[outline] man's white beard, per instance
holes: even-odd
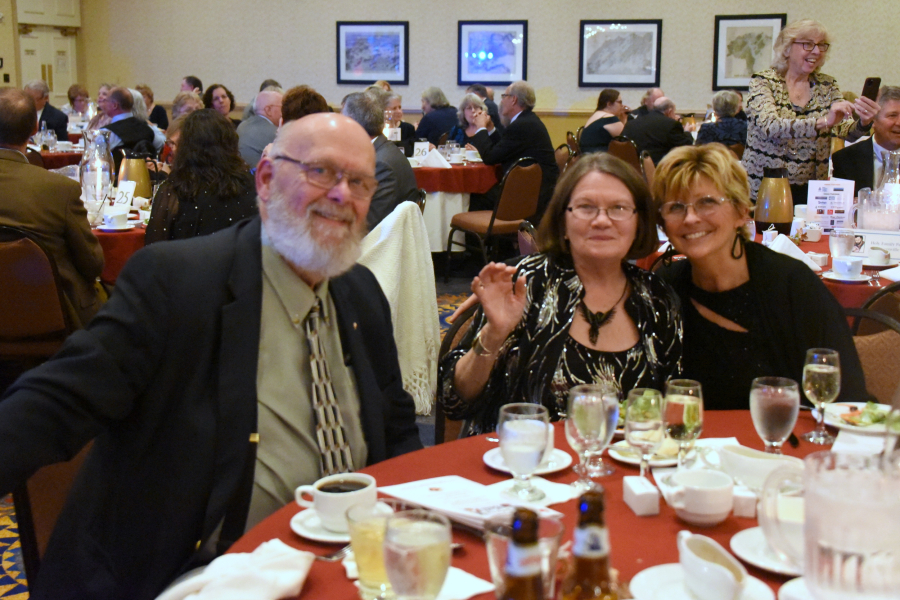
[[[312,275],[323,278],[333,278],[349,270],[360,257],[363,229],[353,210],[348,207],[336,204],[324,197],[308,205],[304,214],[298,214],[290,209],[290,204],[283,194],[273,189],[266,207],[268,218],[265,224],[265,231],[273,246],[284,259],[294,266]],[[313,212],[344,218],[353,223],[340,239],[332,239],[323,244],[318,240],[333,233],[327,226],[313,224],[311,216]]]

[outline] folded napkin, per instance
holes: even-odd
[[[900,281],[900,267],[896,267],[884,270],[879,273],[880,277],[888,279],[893,282]]]
[[[313,554],[292,548],[277,538],[264,543],[251,553],[226,554],[216,559],[197,575],[184,580],[164,591],[156,600],[273,600],[297,596],[301,590],[314,559]]]
[[[532,485],[546,494],[545,499],[530,502],[541,506],[548,506],[569,501],[578,495],[572,485],[551,482],[541,477],[533,476],[531,480]],[[505,480],[500,482],[487,486],[488,490],[499,493],[507,491],[513,484],[511,480]]]
[[[685,462],[684,470],[709,468],[708,463],[717,467],[718,459],[717,450],[729,445],[740,445],[735,437],[729,438],[709,438],[697,440],[694,446],[695,460],[691,460],[691,453],[689,452]],[[668,504],[671,492],[676,488],[667,481],[669,476],[677,471],[677,467],[652,467],[651,470],[656,484]]]
[[[419,166],[424,167],[447,168],[453,168],[450,164],[440,153],[437,149],[434,149],[429,152],[424,159],[419,161]]]
[[[769,246],[769,249],[791,257],[802,262],[811,268],[815,272],[821,271],[821,268],[817,265],[786,236],[780,233]]]
[[[885,448],[885,438],[879,435],[859,434],[843,429],[840,430],[834,443],[831,449],[833,453],[856,454],[870,456],[874,456],[882,453]]]

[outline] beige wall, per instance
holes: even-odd
[[[3,66],[0,70],[0,87],[18,85],[18,79],[17,32],[15,21],[15,12],[13,0],[0,0],[0,12],[4,15],[3,20],[0,24],[0,55],[3,59]],[[3,74],[8,74],[10,77],[10,83],[3,83]]]

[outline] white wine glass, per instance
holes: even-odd
[[[397,600],[434,600],[440,592],[450,565],[451,547],[451,530],[449,521],[445,516],[423,509],[397,512],[387,520],[383,547],[385,570]]]
[[[766,453],[781,454],[781,446],[791,433],[797,421],[800,402],[799,386],[795,380],[781,377],[759,377],[752,381],[750,393],[750,412],[755,429],[764,442]]]
[[[612,383],[604,383],[578,385],[572,388],[569,392],[565,425],[566,438],[573,450],[579,455],[579,465],[575,469],[580,478],[573,485],[580,493],[594,486],[592,478],[604,474],[597,466],[604,466],[601,457],[599,463],[595,462],[613,436],[618,422],[618,388]]]
[[[516,480],[515,484],[505,492],[529,502],[545,498],[545,493],[532,485],[531,477],[541,462],[548,444],[549,413],[544,405],[527,403],[512,403],[503,406],[500,411],[497,430],[500,451],[505,464]]]
[[[684,466],[684,458],[688,450],[699,436],[702,430],[703,420],[703,401],[701,384],[697,381],[686,379],[669,380],[666,385],[663,420],[667,436],[678,444],[677,471],[682,471]]]
[[[637,450],[640,455],[640,476],[645,477],[649,462],[654,453],[661,447],[665,437],[662,414],[664,401],[662,394],[658,390],[646,388],[637,388],[630,391],[627,396],[625,420],[625,438],[628,444]]]
[[[824,421],[825,405],[834,401],[840,393],[841,379],[839,353],[835,350],[820,348],[812,348],[807,351],[802,382],[804,394],[817,409],[816,419],[817,423],[815,430],[803,435],[803,439],[817,445],[823,445],[832,444],[836,438],[827,432]]]

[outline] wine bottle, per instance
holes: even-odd
[[[544,600],[541,566],[542,561],[541,552],[538,542],[538,517],[535,512],[524,508],[517,508],[513,516],[511,538],[508,548],[504,574],[504,588],[499,600]]]
[[[604,515],[604,492],[600,490],[589,490],[579,498],[579,523],[574,533],[573,546],[573,566],[563,583],[561,593],[562,600],[618,600],[617,588],[610,579],[609,564],[609,538]]]

